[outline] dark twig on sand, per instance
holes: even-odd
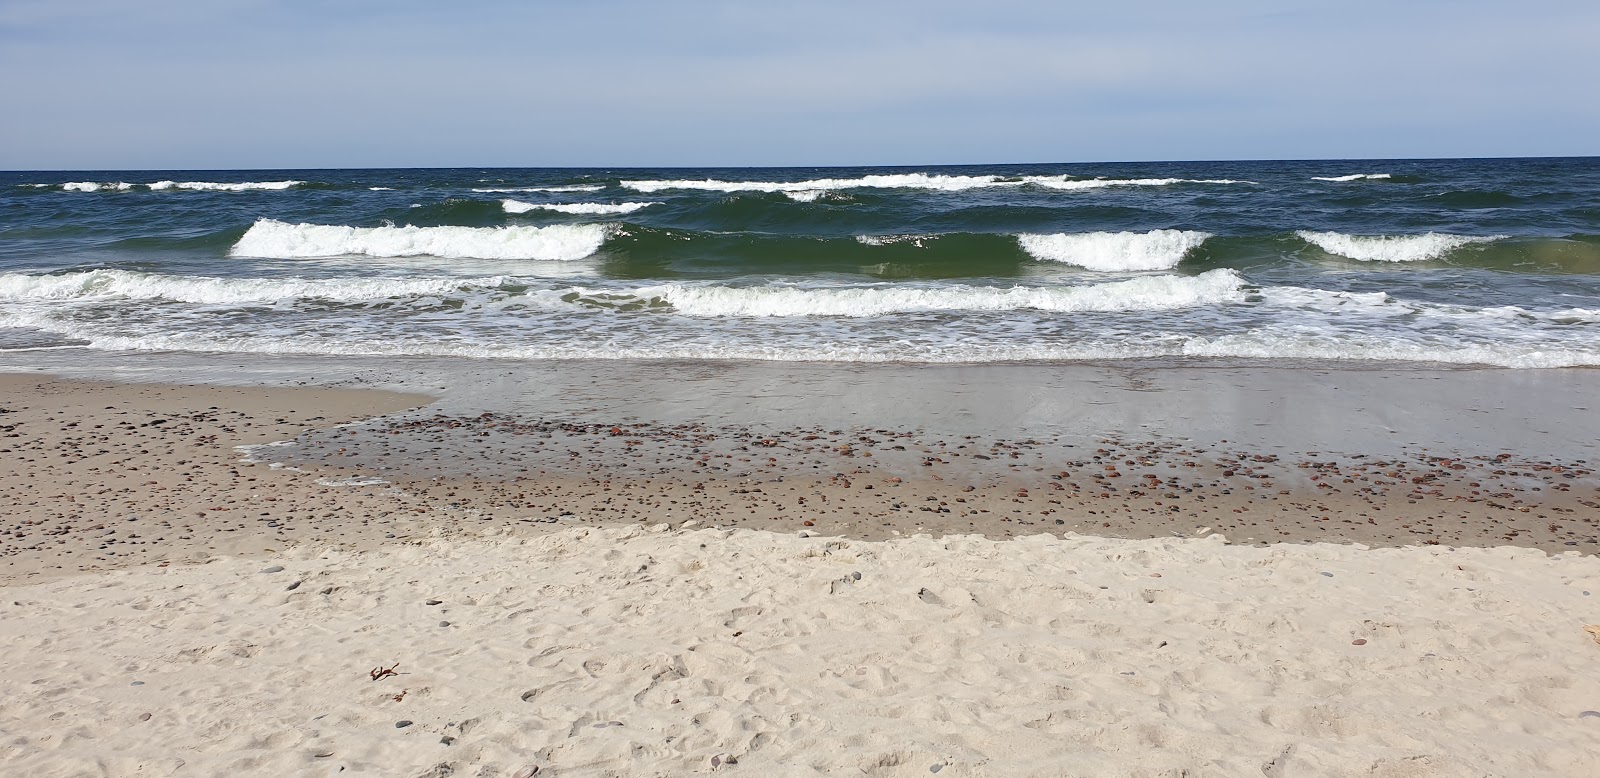
[[[371,670],[369,674],[373,681],[377,681],[389,676],[398,675],[396,669],[400,663],[396,662],[395,664],[387,668],[379,666]]]

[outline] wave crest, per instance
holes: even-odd
[[[519,214],[537,210],[544,210],[568,214],[588,215],[611,214],[624,214],[631,213],[656,204],[652,202],[627,202],[614,204],[598,203],[552,204],[535,204],[505,198],[500,205],[506,213]]]
[[[1431,232],[1417,235],[1381,236],[1362,236],[1331,232],[1296,231],[1297,236],[1328,253],[1361,261],[1406,262],[1440,259],[1456,249],[1473,244],[1489,243],[1501,239],[1501,236],[1466,236]]]
[[[315,258],[358,255],[378,257],[434,256],[446,258],[546,260],[578,260],[595,253],[615,229],[609,225],[506,226],[481,228],[449,226],[433,227],[355,227],[332,225],[291,224],[263,218],[254,223],[229,252],[233,256],[263,258]]]
[[[1162,270],[1177,266],[1189,252],[1204,243],[1211,235],[1205,232],[1164,229],[1145,233],[1131,232],[1110,232],[1035,234],[1018,235],[1018,240],[1023,250],[1038,259],[1066,263],[1092,270],[1116,272]]]

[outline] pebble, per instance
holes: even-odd
[[[929,773],[939,773],[943,769],[944,765],[941,763],[937,763],[929,766]]]
[[[282,572],[285,568],[280,565],[274,565],[263,569],[260,572],[264,574],[268,574]]]
[[[1334,577],[1334,573],[1324,571],[1319,574],[1324,577],[1330,577],[1328,578]]]
[[[438,624],[439,627],[446,627],[450,626],[451,622],[447,621],[440,621]]]
[[[296,590],[304,581],[295,581],[286,587],[286,590],[291,591]]]
[[[394,726],[398,729],[406,728],[410,726],[414,723],[409,720],[398,720]]]
[[[1590,710],[1585,710],[1579,714],[1578,718],[1600,718],[1600,711]]]
[[[536,765],[529,765],[519,770],[513,774],[513,778],[532,778],[540,771],[540,767]]]
[[[437,605],[442,604],[442,601],[435,599],[430,599],[425,602],[426,605],[433,606]]]
[[[134,681],[129,685],[134,686],[140,686],[145,685],[145,682],[141,681]]]
[[[139,716],[139,721],[147,721],[151,719],[152,713],[146,712]]]
[[[1367,644],[1368,640],[1359,638],[1352,641],[1352,645],[1361,646]]]

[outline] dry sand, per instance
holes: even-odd
[[[867,542],[742,530],[661,528],[567,529],[535,538],[423,541],[361,553],[300,548],[266,560],[227,559],[200,566],[127,570],[6,589],[0,633],[0,772],[9,775],[351,775],[424,776],[613,775],[1170,776],[1579,776],[1600,774],[1600,650],[1583,625],[1600,620],[1600,559],[1519,549],[1365,549],[1339,545],[1228,546],[1220,539],[1167,540],[920,538]],[[399,673],[374,682],[369,673],[380,664]]]

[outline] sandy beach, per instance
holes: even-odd
[[[1593,678],[1600,566],[1593,555],[1595,480],[1581,449],[1462,451],[1372,443],[1372,454],[1290,452],[1267,438],[1232,445],[1122,430],[1099,436],[1058,428],[1019,438],[1005,428],[828,427],[793,411],[756,425],[739,418],[675,419],[640,401],[624,416],[588,395],[589,411],[473,408],[459,383],[412,391],[113,383],[5,375],[3,496],[10,507],[0,541],[5,596],[1,771],[33,775],[252,774],[539,775],[674,775],[736,770],[765,775],[1586,775],[1600,744],[1600,694]],[[1156,379],[1113,393],[1119,402],[1161,396]],[[1453,392],[1493,394],[1464,372]]]

